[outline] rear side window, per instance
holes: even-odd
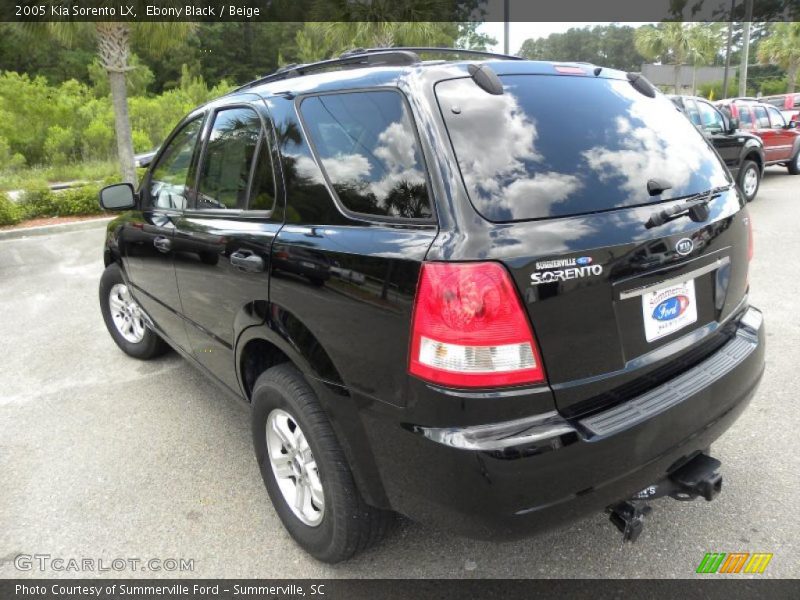
[[[697,126],[701,126],[702,124],[700,114],[694,101],[688,99],[684,99],[684,104],[687,115],[693,124]]]
[[[300,110],[315,153],[331,185],[344,207],[353,212],[377,216],[427,219],[432,216],[424,165],[408,108],[400,93],[393,91],[366,91],[362,92],[328,94],[309,97],[302,101]],[[312,177],[317,168],[308,165],[308,175]]]
[[[198,184],[197,209],[246,209],[248,204],[248,191],[251,171],[253,167],[262,132],[261,120],[253,109],[245,108],[230,108],[216,113],[201,164]]]
[[[786,122],[782,115],[777,109],[770,106],[768,109],[769,117],[773,128],[785,128]]]
[[[770,128],[770,122],[765,108],[761,106],[755,106],[754,109],[755,116],[757,123],[757,128]]]
[[[739,107],[739,116],[740,126],[745,129],[752,129],[754,126],[751,110],[747,107]]]
[[[703,128],[710,132],[722,132],[724,129],[723,119],[720,113],[710,105],[704,102],[696,102],[699,110]]]
[[[730,183],[724,167],[698,130],[663,96],[649,98],[636,91],[627,80],[577,76],[511,75],[500,77],[506,91],[501,95],[487,94],[468,77],[437,83],[435,90],[468,194],[475,208],[487,219],[498,222],[568,216],[637,205],[704,192]],[[651,197],[647,191],[647,180],[654,178],[667,180],[673,187],[659,196]]]

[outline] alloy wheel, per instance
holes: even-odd
[[[746,196],[750,199],[755,193],[758,186],[758,175],[756,167],[750,166],[745,173],[743,181],[743,190]]]
[[[109,295],[109,306],[113,322],[117,330],[126,341],[136,344],[142,341],[145,335],[146,327],[142,312],[139,306],[132,297],[128,288],[125,284],[115,284],[111,289]]]
[[[267,449],[271,467],[278,486],[286,502],[292,511],[304,524],[314,527],[321,523],[325,510],[325,502],[323,488],[317,464],[307,440],[295,419],[283,409],[273,409],[268,416],[266,426]]]

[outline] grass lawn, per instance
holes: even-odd
[[[112,159],[104,161],[89,161],[65,165],[52,165],[33,167],[12,171],[0,171],[0,191],[8,191],[28,188],[45,183],[52,183],[70,181],[97,181],[119,175],[118,163]]]

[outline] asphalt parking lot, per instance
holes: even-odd
[[[755,232],[755,256],[751,270],[751,302],[765,312],[768,334],[767,371],[758,393],[744,415],[712,449],[723,462],[724,491],[714,503],[658,500],[638,543],[622,546],[619,534],[600,513],[574,525],[520,542],[496,544],[462,539],[406,521],[382,545],[338,566],[326,566],[305,555],[284,531],[263,488],[251,449],[248,410],[232,401],[174,353],[147,364],[122,355],[107,334],[97,304],[97,284],[102,268],[102,228],[0,242],[0,577],[91,577],[92,573],[17,570],[13,561],[18,554],[44,554],[66,558],[194,559],[193,573],[138,571],[107,572],[107,576],[296,577],[692,577],[705,552],[769,552],[775,555],[762,577],[797,577],[800,573],[800,504],[798,495],[800,407],[798,403],[800,340],[798,257],[800,253],[800,177],[788,176],[784,167],[768,169],[757,199],[750,206]]]

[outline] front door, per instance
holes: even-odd
[[[189,350],[188,339],[181,315],[181,306],[174,269],[174,239],[175,225],[186,207],[186,201],[190,190],[188,184],[195,154],[195,150],[204,118],[200,115],[179,127],[162,150],[142,184],[140,192],[140,210],[133,213],[130,222],[125,225],[123,236],[124,252],[124,263],[128,277],[133,286],[134,296],[159,330],[184,350]]]
[[[246,326],[263,322],[266,316],[269,287],[269,261],[272,242],[282,223],[282,202],[277,202],[272,136],[267,114],[262,105],[228,106],[217,109],[209,120],[198,168],[196,199],[176,223],[175,248],[175,267],[191,350],[198,361],[231,389],[238,390],[234,350],[237,333]]]

